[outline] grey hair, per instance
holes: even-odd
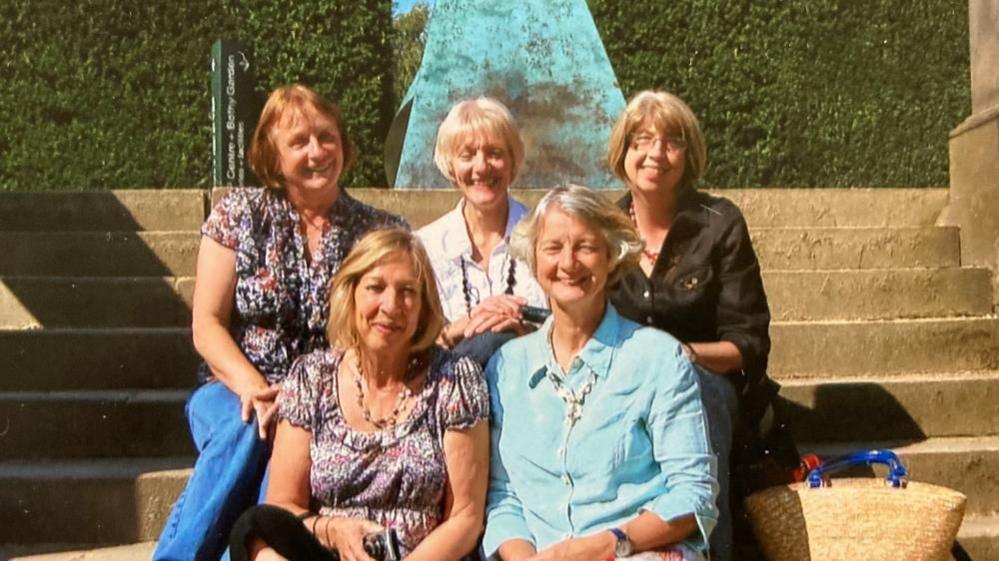
[[[637,263],[644,244],[634,225],[623,211],[601,194],[587,187],[570,184],[553,188],[545,194],[535,207],[517,226],[511,238],[511,251],[514,256],[528,263],[531,272],[536,276],[536,246],[545,219],[550,211],[556,208],[580,219],[597,228],[607,242],[609,250],[610,268],[608,287],[618,280],[623,265]]]

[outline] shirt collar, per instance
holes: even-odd
[[[607,301],[604,315],[594,334],[586,343],[576,358],[601,378],[609,375],[614,353],[620,345],[622,318],[614,306]],[[554,358],[554,353],[549,341],[549,334],[552,328],[554,316],[550,316],[541,328],[530,335],[531,339],[527,349],[528,385],[533,390],[544,377],[546,369],[559,370]]]
[[[445,257],[452,260],[463,256],[470,257],[472,253],[472,244],[468,234],[463,214],[465,200],[462,196],[454,208],[443,216],[450,231],[456,234],[448,238],[443,249]],[[503,240],[508,243],[515,227],[527,212],[527,207],[508,194],[508,217]]]

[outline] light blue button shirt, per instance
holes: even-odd
[[[583,405],[581,418],[570,426],[566,421],[567,406],[546,375],[546,369],[563,377],[548,340],[552,319],[536,332],[509,342],[495,354],[486,369],[492,409],[492,454],[484,550],[492,557],[503,542],[519,537],[533,543],[538,550],[572,537],[580,537],[621,525],[647,510],[667,521],[694,513],[699,529],[683,543],[701,550],[718,518],[714,500],[718,489],[714,456],[710,448],[706,420],[694,367],[682,352],[679,342],[668,334],[624,319],[610,303],[596,332],[575,359],[563,379],[567,387],[578,391],[596,372],[596,380]]]

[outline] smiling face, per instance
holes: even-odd
[[[611,268],[609,247],[601,232],[595,227],[579,217],[567,213],[558,207],[553,207],[544,218],[535,248],[536,272],[538,281],[555,306],[565,310],[575,307],[586,306],[596,310],[601,310],[608,278]]]
[[[467,203],[480,210],[487,211],[502,207],[507,201],[507,192],[513,178],[513,162],[511,152],[501,137],[485,132],[480,132],[469,136],[460,146],[450,163],[457,187],[461,192]]]
[[[394,253],[387,256],[363,275],[354,289],[354,305],[356,328],[362,345],[367,353],[407,352],[419,325],[422,303],[419,279],[415,270],[412,257],[404,253]]]
[[[337,189],[339,177],[343,169],[344,157],[340,132],[335,121],[310,106],[302,110],[289,113],[281,120],[271,133],[277,153],[278,171],[284,187],[290,190],[305,193]]]
[[[652,122],[646,121],[631,134],[624,162],[624,170],[633,189],[646,192],[675,193],[678,189],[683,178],[685,167],[685,144],[680,135],[667,131],[657,131]]]

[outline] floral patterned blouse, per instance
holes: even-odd
[[[417,401],[408,416],[397,427],[371,432],[363,432],[350,427],[345,420],[339,405],[337,373],[343,355],[342,351],[326,349],[305,355],[295,362],[278,398],[279,417],[311,432],[311,460],[310,485],[312,497],[311,510],[327,516],[347,516],[367,519],[397,531],[403,555],[407,555],[440,523],[447,476],[443,450],[443,437],[447,430],[468,428],[489,417],[489,402],[485,380],[478,364],[466,357],[459,357],[434,348],[424,387],[415,397]]]
[[[236,252],[236,277],[235,298],[230,330],[237,345],[269,383],[277,383],[283,380],[293,360],[300,355],[326,346],[325,328],[328,314],[327,293],[331,279],[357,240],[372,229],[395,226],[409,228],[402,218],[359,202],[342,189],[328,216],[329,222],[322,233],[320,242],[311,261],[307,259],[307,239],[300,227],[300,216],[281,191],[267,188],[235,188],[228,191],[215,206],[202,227],[201,233]],[[202,364],[198,373],[202,381],[212,376],[206,364]]]

